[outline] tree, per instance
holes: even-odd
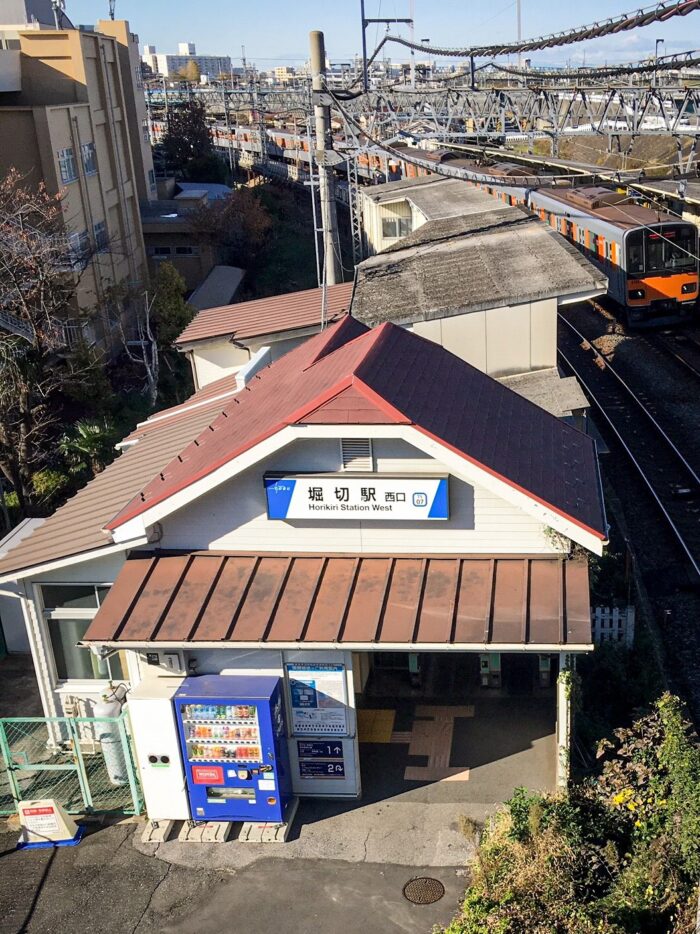
[[[180,72],[181,78],[194,84],[199,84],[201,76],[200,68],[195,60],[190,60]]]
[[[100,421],[91,421],[83,419],[76,422],[70,431],[63,434],[58,446],[60,452],[75,471],[82,472],[89,470],[93,477],[105,467],[113,457],[113,449],[116,438],[114,427],[105,419]]]
[[[190,163],[194,160],[205,160],[215,155],[212,138],[206,119],[206,109],[204,103],[198,100],[190,100],[169,113],[167,129],[162,141],[162,148],[168,165],[178,174],[184,175]]]
[[[42,184],[35,188],[24,184],[20,174],[12,169],[0,184],[0,470],[17,494],[20,511],[25,514],[42,501],[33,484],[34,475],[52,464],[56,454],[54,442],[61,426],[63,401],[99,363],[97,355],[90,352],[76,353],[68,347],[61,321],[74,310],[72,303],[86,257],[77,257],[70,247],[63,225],[60,196],[50,196]]]
[[[226,263],[249,268],[266,240],[272,226],[272,220],[269,213],[258,197],[249,188],[241,188],[227,197],[216,200],[192,213],[190,220],[190,225],[198,241],[215,246]]]
[[[150,290],[143,294],[136,317],[135,334],[129,339],[122,330],[122,338],[127,358],[142,370],[144,379],[143,391],[150,409],[154,409],[159,399],[166,405],[184,400],[191,390],[191,381],[188,362],[173,347],[174,340],[193,317],[194,312],[184,299],[186,288],[185,281],[172,264],[167,262],[160,264]]]

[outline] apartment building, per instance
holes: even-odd
[[[177,76],[183,72],[190,63],[195,63],[201,75],[215,78],[222,74],[230,74],[232,66],[230,56],[197,55],[195,43],[184,42],[178,44],[178,54],[162,53],[157,53],[155,45],[145,45],[142,60],[152,69],[153,73],[166,77]]]
[[[29,184],[44,182],[50,192],[62,192],[62,207],[77,279],[73,335],[84,332],[88,339],[111,345],[117,313],[128,321],[129,301],[120,307],[113,300],[114,285],[137,291],[146,280],[147,270],[138,203],[157,197],[152,158],[146,139],[145,114],[140,79],[138,40],[125,21],[101,21],[93,27],[55,29],[41,3],[12,4],[11,11],[0,2],[0,14],[17,16],[23,7],[26,23],[0,24],[0,176],[15,167]],[[99,313],[86,331],[81,314],[96,309]]]

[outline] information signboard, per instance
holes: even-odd
[[[301,778],[314,778],[341,779],[345,778],[345,766],[343,761],[326,761],[315,759],[299,760],[299,772]]]
[[[346,671],[344,664],[290,664],[286,665],[289,687],[292,735],[343,736],[347,735],[347,704]]]
[[[297,741],[297,745],[298,755],[300,759],[306,758],[327,759],[343,759],[343,743],[339,740],[330,740],[328,741]]]
[[[264,478],[269,519],[315,519],[388,521],[445,520],[449,518],[448,477],[417,476],[413,477],[361,476],[335,475],[300,475]]]

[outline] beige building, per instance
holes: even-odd
[[[68,28],[56,29],[35,21],[24,27],[0,25],[0,59],[12,60],[4,71],[0,60],[0,176],[15,167],[31,185],[43,181],[50,192],[61,192],[63,213],[79,282],[76,294],[76,330],[80,314],[96,308],[100,311],[86,337],[110,344],[117,307],[110,299],[110,288],[119,285],[138,290],[146,280],[147,268],[139,214],[139,199],[149,201],[156,196],[152,157],[146,139],[145,116],[138,53],[138,40],[125,21],[102,21],[91,31]],[[128,319],[128,302],[123,316]]]

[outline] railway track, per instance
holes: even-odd
[[[634,468],[664,517],[694,575],[696,584],[700,579],[700,477],[640,398],[622,378],[613,367],[568,320],[559,314],[561,325],[559,336],[559,354],[563,363],[578,379],[592,404],[627,455]]]
[[[687,372],[691,373],[694,378],[700,379],[700,341],[692,334],[684,330],[679,330],[645,334],[644,339],[650,344],[673,358]]]

